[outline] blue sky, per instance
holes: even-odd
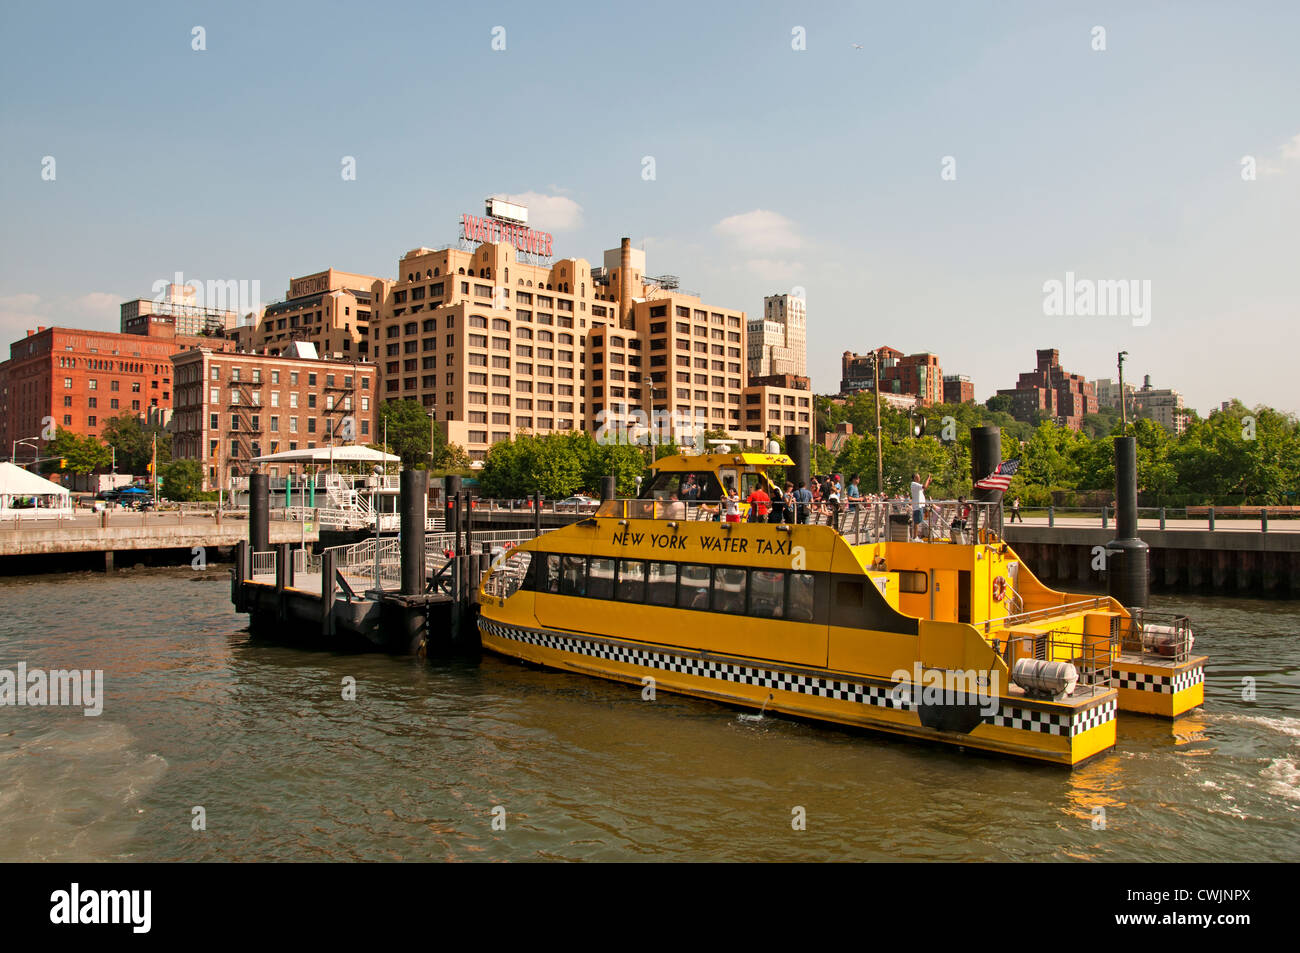
[[[1113,376],[1115,352],[1130,351],[1126,373],[1178,388],[1201,413],[1232,397],[1300,412],[1295,376],[1300,189],[1300,5],[1288,3],[947,3],[895,4],[488,4],[207,3],[7,5],[0,17],[7,53],[0,63],[0,334],[7,343],[38,323],[115,328],[120,300],[151,296],[154,282],[182,271],[188,278],[260,280],[265,301],[282,297],[290,277],[331,267],[391,277],[406,249],[455,241],[460,213],[479,213],[486,194],[528,195],[534,226],[556,233],[556,254],[598,259],[625,234],[647,249],[649,274],[673,273],[708,301],[757,313],[764,295],[802,287],[808,298],[810,372],[818,392],[837,389],[840,352],[884,345],[939,353],[946,372],[969,373],[982,400],[1034,365],[1034,348],[1059,347],[1066,369],[1093,377]],[[1072,271],[1078,279],[1150,281],[1149,323],[1124,316],[1045,316],[1043,285]],[[356,181],[340,176],[343,156],[356,157]],[[192,50],[193,27],[203,27],[207,50]],[[42,179],[43,157],[55,158],[55,180]],[[492,50],[495,26],[505,27],[505,50]],[[792,50],[794,28],[803,27],[807,49]],[[955,179],[941,177],[945,155],[955,159]],[[654,157],[654,180],[642,178],[644,156]],[[1105,50],[1093,50],[1096,26],[1105,28]],[[1242,179],[1247,155],[1257,176]]]

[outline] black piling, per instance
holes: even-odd
[[[1148,574],[1149,555],[1148,545],[1137,537],[1137,485],[1136,442],[1134,437],[1117,437],[1114,442],[1116,490],[1116,538],[1107,544],[1107,582],[1109,595],[1128,608],[1139,608],[1148,606],[1149,585]]]
[[[796,487],[801,483],[806,486],[811,484],[810,453],[810,445],[809,436],[805,434],[795,434],[786,436],[785,442],[787,455],[794,461],[794,473],[786,478],[795,483]]]
[[[427,472],[422,470],[404,469],[400,475],[401,590],[403,595],[418,595],[424,592],[426,571],[424,554],[425,544],[425,508],[427,496]]]
[[[269,539],[269,476],[263,473],[255,472],[249,476],[249,541],[253,552],[266,552],[270,550]]]
[[[617,480],[615,476],[601,476],[601,502],[614,499],[617,493]]]
[[[1001,435],[1000,428],[996,426],[984,426],[971,429],[971,467],[972,485],[992,474],[1001,461]],[[1002,500],[1002,490],[973,488],[972,495],[975,501],[994,503]]]

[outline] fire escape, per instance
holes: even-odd
[[[249,380],[233,380],[231,384],[229,400],[231,419],[230,448],[230,473],[235,476],[247,476],[253,469],[252,459],[263,451],[261,439],[266,427],[261,418],[261,382]],[[257,417],[256,426],[253,417]]]
[[[345,374],[329,373],[325,375],[325,412],[330,442],[337,446],[361,442],[360,426],[356,418],[356,373]]]

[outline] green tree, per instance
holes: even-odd
[[[147,422],[128,412],[108,420],[103,429],[103,441],[116,452],[116,467],[119,472],[144,474],[153,460],[154,440],[156,435],[159,471],[171,458],[172,435],[159,424]]]
[[[428,465],[431,441],[431,422],[420,402],[404,399],[400,400],[386,400],[381,404],[376,436],[383,440],[384,428],[387,423],[387,444],[389,451],[401,457],[402,465],[407,468],[413,468],[420,464]]]
[[[59,458],[48,462],[41,468],[47,472],[58,470],[82,475],[109,468],[112,461],[111,451],[99,440],[92,436],[82,437],[59,426],[53,439],[47,446],[44,452],[47,457]]]
[[[160,493],[167,499],[180,502],[192,501],[202,497],[203,472],[198,462],[191,460],[177,460],[160,467],[161,475]]]

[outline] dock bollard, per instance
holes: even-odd
[[[1166,529],[1166,509],[1162,506],[1159,511],[1159,526],[1162,531]]]
[[[1261,508],[1261,532],[1268,533],[1268,513],[1266,508]]]
[[[1215,530],[1215,508],[1211,505],[1208,509],[1208,528],[1211,532]]]
[[[1048,527],[1053,529],[1054,525],[1054,505],[1049,505],[1048,510]]]

